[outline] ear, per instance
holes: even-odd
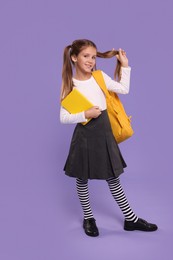
[[[72,55],[71,58],[74,63],[77,62],[77,58],[76,55]]]

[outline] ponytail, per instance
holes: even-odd
[[[62,78],[61,96],[61,100],[67,96],[72,90],[73,86],[72,78],[73,74],[71,60],[70,53],[71,45],[68,45],[64,50],[63,61]]]
[[[97,57],[104,58],[112,58],[112,57],[117,55],[118,53],[119,55],[119,51],[115,50],[110,50],[112,51],[103,52],[105,53],[97,52]],[[116,79],[116,78],[120,79],[121,75],[121,64],[117,58],[117,63],[114,74],[114,79]]]

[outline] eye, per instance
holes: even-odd
[[[96,56],[93,56],[92,59],[95,60],[96,58]]]

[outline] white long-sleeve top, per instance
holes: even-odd
[[[99,106],[99,107],[102,111],[106,109],[106,100],[105,96],[103,92],[95,80],[93,76],[87,80],[77,80],[73,78],[74,89],[75,88],[83,94],[93,105],[94,106]],[[128,94],[130,85],[130,78],[131,68],[129,67],[122,67],[121,76],[121,80],[118,82],[114,80],[102,71],[102,72],[106,86],[109,91],[111,91],[115,92],[119,94]],[[66,109],[61,106],[60,111],[60,122],[65,124],[69,124],[85,122],[88,120],[85,117],[84,111],[74,114],[70,114]]]

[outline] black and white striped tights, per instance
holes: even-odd
[[[127,221],[131,221],[135,222],[139,219],[138,218],[134,213],[131,208],[127,200],[126,196],[120,183],[120,182],[119,178],[118,178],[113,177],[106,180],[108,184],[110,190],[114,198],[121,210],[124,216]],[[84,213],[84,219],[93,218],[93,214],[91,208],[89,196],[88,185],[88,180],[82,180],[78,178],[76,179],[77,191],[82,208]]]

